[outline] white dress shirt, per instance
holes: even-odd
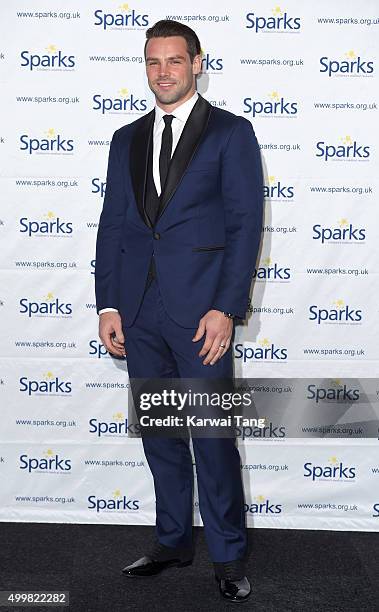
[[[181,105],[176,108],[172,113],[167,113],[156,104],[155,111],[155,118],[153,132],[153,177],[158,196],[160,195],[161,191],[159,164],[159,157],[161,145],[162,135],[164,128],[163,116],[167,114],[172,114],[174,118],[171,125],[172,127],[173,142],[171,156],[173,155],[186,122],[198,98],[198,94],[196,91],[193,96]]]
[[[196,91],[192,97],[178,107],[171,113],[167,113],[157,105],[155,107],[155,117],[153,131],[153,178],[158,196],[160,195],[161,191],[159,164],[159,157],[164,126],[163,116],[167,114],[173,114],[174,118],[171,125],[172,126],[173,142],[171,156],[173,155],[186,122],[198,98],[198,94]],[[99,310],[99,314],[106,312],[119,312],[114,308],[106,308]]]

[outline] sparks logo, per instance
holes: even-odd
[[[102,198],[104,197],[105,193],[106,185],[106,181],[102,181],[99,177],[96,177],[91,180],[91,187],[92,185],[91,193],[96,194],[97,194]]]
[[[100,94],[95,94],[93,97],[93,104],[92,109],[96,111],[100,111],[103,115],[107,113],[116,114],[122,113],[126,114],[137,113],[141,113],[147,110],[147,100],[138,98],[134,94],[129,92],[127,88],[123,87],[118,91],[116,96],[112,97],[106,97]]]
[[[125,512],[139,510],[140,506],[140,500],[136,499],[129,499],[121,493],[120,489],[116,489],[111,498],[102,498],[95,495],[88,496],[88,509],[94,510],[98,513],[103,511],[107,512],[112,511]]]
[[[220,73],[223,69],[223,58],[217,58],[201,49],[202,61],[202,73]]]
[[[41,473],[56,473],[69,472],[72,468],[70,459],[62,458],[51,449],[48,449],[43,452],[44,457],[31,457],[27,454],[20,455],[19,460],[20,462],[19,469],[26,470],[30,473],[34,472]]]
[[[298,33],[301,27],[301,18],[299,17],[290,16],[285,10],[282,10],[280,6],[276,5],[271,11],[271,15],[263,16],[258,16],[252,12],[246,13],[246,19],[247,23],[245,27],[252,30],[256,33],[264,32],[277,33]]]
[[[336,402],[340,403],[345,402],[354,402],[360,399],[360,392],[359,388],[350,388],[339,379],[332,379],[328,387],[324,386],[318,386],[314,384],[307,385],[307,389],[308,393],[305,397],[310,400],[315,400],[316,403],[323,402]]]
[[[352,308],[348,305],[345,305],[344,299],[337,299],[332,302],[333,308],[328,309],[326,308],[321,308],[316,305],[309,306],[309,321],[316,321],[318,325],[325,322],[331,324],[360,324],[362,320],[362,310]]]
[[[294,186],[289,186],[282,183],[276,176],[270,175],[268,178],[268,184],[265,184],[263,188],[264,190],[264,197],[273,201],[289,200],[293,200],[294,196]]]
[[[327,162],[330,158],[334,161],[367,161],[370,156],[370,146],[359,145],[358,142],[349,135],[344,136],[346,137],[341,137],[339,141],[343,144],[334,145],[325,143],[325,141],[320,141],[316,143],[316,147],[317,151],[316,156],[321,158]]]
[[[97,340],[95,339],[89,341],[89,349],[88,354],[95,357],[99,359],[106,357],[108,357],[107,358],[111,356],[108,352],[104,345]]]
[[[371,76],[374,71],[374,65],[373,61],[362,61],[361,56],[356,54],[354,50],[350,50],[344,54],[343,59],[338,60],[336,59],[331,59],[327,56],[320,58],[320,66],[321,64],[320,73],[326,73],[331,78],[333,74],[339,77],[346,77],[357,76],[364,77]]]
[[[296,118],[298,111],[298,102],[288,100],[281,95],[275,90],[268,94],[267,99],[254,100],[250,97],[246,97],[243,101],[244,106],[243,111],[245,113],[251,113],[253,117],[258,117],[291,118]]]
[[[244,504],[244,508],[246,513],[251,514],[268,515],[279,514],[282,512],[282,504],[274,503],[269,499],[262,495],[257,495],[259,496],[254,497],[255,502],[251,504]]]
[[[61,134],[56,134],[55,128],[49,128],[45,133],[43,138],[34,138],[26,134],[20,135],[20,144],[21,142],[20,151],[26,151],[31,155],[36,152],[39,154],[53,154],[55,155],[60,154],[62,155],[73,154],[74,147],[74,143],[73,139],[64,139]]]
[[[19,380],[20,384],[19,391],[23,393],[27,393],[29,397],[33,395],[52,396],[59,396],[63,395],[66,396],[72,393],[72,383],[69,381],[65,381],[56,376],[49,370],[42,378],[41,380],[34,380],[27,377],[21,377]]]
[[[277,346],[267,338],[264,338],[258,342],[258,346],[247,346],[241,343],[235,345],[234,352],[235,359],[242,359],[244,363],[252,361],[272,361],[274,362],[287,360],[287,348],[279,347]]]
[[[53,44],[49,44],[45,50],[47,53],[42,54],[36,53],[26,50],[21,52],[21,67],[26,67],[32,72],[34,69],[48,71],[61,71],[74,70],[76,59],[74,55],[66,55]]]
[[[30,318],[34,316],[40,317],[69,318],[71,317],[73,310],[72,303],[68,303],[60,301],[59,298],[55,298],[53,292],[48,292],[41,301],[32,301],[27,298],[21,298],[19,301],[20,308],[19,309],[20,314],[26,314]]]
[[[260,263],[259,267],[255,268],[253,276],[256,280],[273,281],[273,280],[280,281],[285,281],[291,279],[291,272],[290,268],[286,267],[286,268],[279,266],[275,261],[274,265],[270,257],[266,257]]]
[[[356,227],[345,218],[341,218],[335,226],[323,226],[320,224],[315,224],[312,229],[313,231],[312,239],[322,242],[320,244],[329,243],[347,243],[352,244],[363,243],[366,238],[366,229],[361,227]]]
[[[49,211],[44,215],[42,220],[31,219],[28,217],[24,217],[19,220],[20,227],[19,232],[25,234],[29,237],[33,236],[66,237],[71,236],[73,231],[72,222],[64,221],[52,211]]]
[[[112,420],[107,421],[103,421],[96,418],[89,419],[89,433],[94,435],[99,438],[104,437],[127,437],[129,432],[136,434],[140,429],[140,424],[128,425],[128,421],[123,412],[118,412],[112,415]]]
[[[268,422],[266,418],[266,426],[262,427],[256,427],[244,426],[235,428],[236,436],[242,438],[242,440],[254,438],[282,438],[286,437],[286,427],[282,426],[274,425],[272,421]]]
[[[335,482],[350,481],[354,481],[356,474],[356,467],[348,466],[344,465],[343,462],[339,461],[336,456],[332,456],[328,461],[329,465],[316,465],[311,462],[304,463],[304,472],[303,476],[306,478],[311,478],[312,481],[331,481]]]
[[[94,13],[95,20],[93,25],[102,27],[104,31],[108,29],[125,29],[127,30],[144,28],[149,25],[149,15],[139,13],[135,10],[130,8],[129,4],[123,3],[116,8],[117,12],[105,12],[100,9],[95,10]]]

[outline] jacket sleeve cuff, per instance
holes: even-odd
[[[221,307],[220,305],[212,305],[211,309],[217,310],[221,312],[224,312],[232,314],[235,319],[243,319],[246,317],[246,313],[243,317],[240,313],[235,312],[235,309],[233,310]]]

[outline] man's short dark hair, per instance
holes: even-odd
[[[191,28],[184,24],[171,20],[160,20],[151,27],[146,30],[146,39],[144,50],[144,54],[146,59],[146,47],[148,42],[151,38],[179,36],[185,38],[187,45],[187,50],[192,64],[195,56],[201,54],[201,47],[199,39],[196,33]]]

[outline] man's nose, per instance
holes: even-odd
[[[162,63],[161,65],[160,63],[159,76],[162,77],[163,77],[167,75],[169,71],[168,69],[168,65],[164,63]]]

